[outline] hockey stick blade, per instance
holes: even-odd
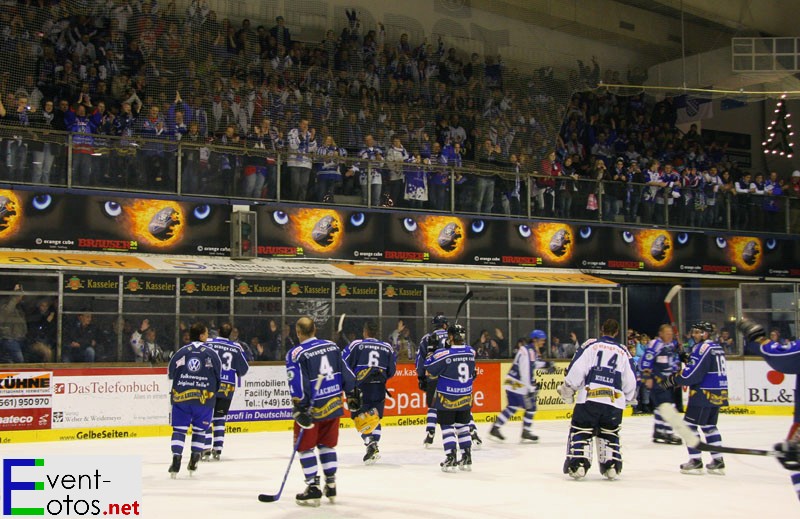
[[[674,298],[680,291],[682,287],[681,285],[674,285],[669,291],[666,296],[663,303],[667,304],[671,303]]]
[[[337,334],[340,334],[343,330],[343,326],[346,316],[347,315],[343,313],[340,317],[338,323]]]
[[[269,503],[278,501],[281,496],[288,478],[294,459],[305,431],[306,430],[301,428],[296,441],[282,482],[277,494],[259,494],[258,497],[259,502]],[[320,374],[316,379],[311,398],[312,403],[315,399],[321,386],[324,375]]]
[[[678,435],[683,439],[687,446],[700,451],[733,454],[763,456],[779,456],[779,451],[719,446],[710,445],[701,441],[699,437],[691,430],[672,404],[666,403],[662,403],[657,408],[659,412],[666,422],[670,424]]]
[[[473,294],[474,293],[470,290],[469,290],[462,299],[458,307],[454,318],[454,322],[458,323],[458,318],[465,304],[472,298]]]

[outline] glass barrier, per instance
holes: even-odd
[[[451,155],[450,159],[409,155],[390,161],[378,154],[368,159],[364,150],[319,147],[316,154],[299,154],[283,148],[267,149],[232,138],[202,138],[200,134],[158,137],[71,134],[16,126],[0,126],[0,148],[5,160],[0,161],[0,180],[15,184],[40,184],[55,187],[75,187],[139,193],[166,193],[182,195],[364,207],[394,207],[398,209],[533,218],[637,224],[675,228],[717,229],[741,232],[797,233],[800,229],[800,204],[789,186],[783,191],[793,196],[775,195],[766,190],[738,194],[731,183],[716,185],[687,177],[673,185],[637,183],[600,176],[600,180],[576,174],[554,176],[544,175],[525,164],[510,162],[472,162]]]

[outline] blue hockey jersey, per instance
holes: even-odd
[[[351,392],[355,387],[355,377],[349,366],[344,361],[338,346],[330,341],[311,338],[289,351],[286,357],[286,367],[290,392],[293,402],[300,407],[308,407],[315,422],[337,417],[343,415],[343,405],[342,392]],[[314,390],[318,377],[322,378],[319,390]],[[312,395],[316,396],[312,402]]]
[[[664,378],[680,370],[680,361],[677,342],[666,343],[659,338],[655,338],[649,344],[641,360],[641,375],[643,380],[654,378],[659,379]]]
[[[420,341],[415,363],[418,379],[426,379],[425,361],[427,357],[437,349],[446,347],[447,335],[447,329],[437,329],[423,336]]]
[[[358,386],[368,383],[382,383],[394,376],[396,370],[397,356],[395,351],[388,343],[372,338],[354,340],[342,353],[343,359],[355,375]]]
[[[697,344],[693,347],[689,361],[687,365],[676,379],[676,384],[689,386],[689,406],[706,407],[719,407],[728,405],[728,384],[726,368],[726,360],[724,351],[720,345],[710,340],[707,340]]]
[[[772,341],[761,346],[760,351],[766,362],[774,369],[786,374],[796,374],[795,396],[794,422],[800,423],[800,387],[800,341],[794,341],[787,345],[784,345],[778,342]]]
[[[215,396],[220,386],[221,372],[221,362],[217,353],[205,343],[197,341],[188,344],[179,349],[170,360],[168,368],[168,376],[172,381],[171,404],[184,403],[214,406]]]
[[[222,366],[220,387],[217,396],[220,398],[229,399],[233,398],[233,394],[237,385],[238,379],[244,376],[249,371],[249,366],[244,351],[239,343],[221,337],[217,337],[207,341],[208,346],[215,350],[220,358]]]
[[[430,376],[437,378],[436,391],[433,402],[433,407],[439,410],[454,411],[472,409],[472,391],[475,374],[475,351],[468,345],[459,345],[438,349],[425,360],[425,368]]]

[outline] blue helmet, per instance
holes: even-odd
[[[547,337],[546,333],[543,331],[538,329],[534,329],[529,335],[529,338],[534,340],[539,339],[546,339]]]
[[[434,325],[440,326],[448,324],[448,319],[443,315],[445,314],[437,313],[432,319],[431,323]]]

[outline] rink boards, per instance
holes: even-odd
[[[0,371],[0,443],[145,437],[170,434],[169,382],[165,368],[104,368]],[[253,366],[236,391],[228,417],[227,432],[237,433],[287,430],[291,428],[291,405],[284,367],[280,365]],[[731,404],[723,412],[745,415],[791,415],[794,399],[795,378],[771,370],[762,360],[729,360],[727,364]],[[389,381],[384,420],[384,425],[421,426],[425,423],[424,393],[418,389],[413,363],[398,364],[397,375]],[[502,383],[511,362],[483,361],[478,363],[478,373],[474,388],[473,416],[477,422],[492,422],[506,404]],[[563,378],[567,363],[558,363],[554,373],[538,372],[539,391],[537,419],[569,419],[572,406],[561,403],[556,390]],[[351,419],[341,420],[341,427],[352,427]]]

